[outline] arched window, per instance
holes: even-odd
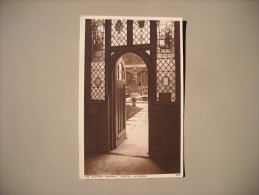
[[[120,62],[117,66],[117,79],[120,80],[125,80],[125,71],[124,66],[122,62]]]

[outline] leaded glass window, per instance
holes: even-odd
[[[116,46],[127,45],[127,20],[114,20],[116,19],[112,20],[111,29],[111,44],[112,46]]]
[[[133,43],[134,45],[143,44],[149,44],[150,42],[150,21],[140,20],[134,20],[133,23]]]
[[[157,52],[158,58],[165,58],[169,56],[167,56],[169,53],[169,55],[174,53],[174,22],[170,21],[157,21]],[[164,54],[168,54],[166,55]]]
[[[100,61],[104,61],[105,41],[105,33],[104,20],[92,20],[92,61],[96,62]]]
[[[94,100],[105,100],[105,66],[104,62],[92,62],[91,65],[91,99]]]
[[[157,21],[157,52],[156,69],[157,85],[156,89],[157,93],[157,101],[159,101],[159,97],[164,97],[169,95],[170,97],[170,102],[175,102],[176,100],[176,88],[175,55],[174,34],[174,22],[170,21]]]
[[[159,97],[160,93],[170,93],[171,98],[171,102],[175,102],[176,100],[176,81],[175,64],[175,60],[169,59],[157,59],[157,99],[159,102]]]
[[[103,20],[92,20],[92,41],[91,72],[91,100],[105,100],[105,64],[104,60],[105,52],[105,21]]]

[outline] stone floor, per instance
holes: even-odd
[[[146,103],[137,103],[137,106],[143,108],[142,110],[133,116],[133,117],[126,121],[126,126],[127,138],[119,145],[117,149],[114,150],[110,153],[129,156],[144,157],[148,157],[148,104]]]

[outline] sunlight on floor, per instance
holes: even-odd
[[[143,108],[140,112],[137,113],[131,118],[126,121],[126,125],[127,139],[122,142],[118,147],[118,148],[112,151],[110,153],[123,155],[127,156],[131,156],[148,157],[148,108],[148,104],[146,103],[137,103],[137,106]]]

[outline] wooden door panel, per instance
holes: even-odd
[[[121,69],[117,68],[118,65],[122,65],[121,63],[116,65],[115,75],[114,94],[115,92],[114,99],[114,107],[115,105],[114,111],[115,109],[114,118],[115,129],[114,131],[116,135],[115,139],[116,145],[116,147],[120,145],[124,140],[126,137],[126,118],[125,114],[126,98],[126,85],[125,76],[122,75],[125,74]]]

